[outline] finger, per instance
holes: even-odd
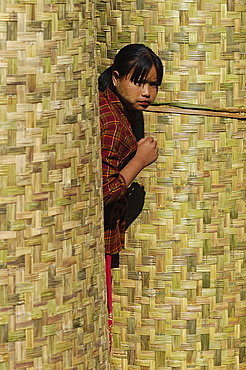
[[[151,143],[155,148],[157,147],[157,143],[154,139]]]
[[[148,139],[146,136],[145,138],[141,138],[137,143],[139,145],[146,141]]]
[[[154,138],[152,137],[148,137],[148,140],[151,142],[155,141],[154,140]]]

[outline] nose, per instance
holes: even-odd
[[[146,83],[142,85],[142,96],[146,97],[150,97],[150,87],[148,83]]]

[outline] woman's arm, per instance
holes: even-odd
[[[128,185],[126,183],[125,178],[120,172],[119,168],[122,168],[122,158],[132,157],[136,151],[138,146],[136,141],[133,135],[128,135],[122,128],[118,123],[112,122],[109,124],[105,125],[101,133],[101,141],[102,161],[103,183],[103,193],[105,206],[119,199],[126,193]]]
[[[127,188],[133,180],[138,174],[141,170],[153,162],[158,158],[158,149],[156,141],[151,137],[147,137],[140,140],[138,143],[137,151],[135,155],[120,172],[120,174],[124,177],[126,184]]]

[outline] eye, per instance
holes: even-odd
[[[157,81],[153,81],[149,83],[149,85],[154,87],[158,88],[158,84]]]

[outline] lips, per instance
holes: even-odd
[[[150,105],[150,101],[139,101],[139,104],[146,107]]]

